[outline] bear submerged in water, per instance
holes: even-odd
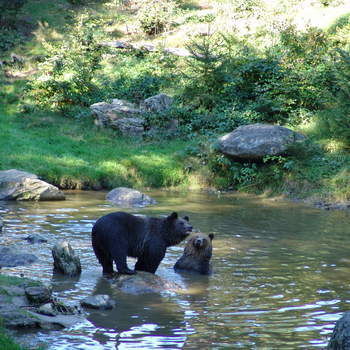
[[[189,271],[199,273],[205,275],[210,274],[212,271],[210,261],[212,254],[212,241],[215,235],[211,234],[207,235],[202,233],[196,233],[191,235],[185,247],[183,255],[179,259],[174,266],[175,271]]]
[[[128,268],[127,263],[127,256],[136,258],[138,259],[135,265],[135,270],[146,271],[154,274],[166,253],[166,248],[178,244],[188,236],[192,230],[188,217],[180,218],[176,212],[164,218],[159,218],[133,215],[125,212],[116,212],[104,216],[98,219],[94,225],[92,231],[92,245],[96,256],[103,268],[103,274],[113,274],[113,262],[115,262],[118,272],[122,274],[133,274],[136,272]]]

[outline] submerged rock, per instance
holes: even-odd
[[[33,244],[38,243],[43,243],[47,242],[47,239],[39,235],[33,234],[31,234],[24,238],[23,239]]]
[[[79,257],[75,253],[73,249],[70,244],[66,241],[61,241],[56,244],[52,249],[52,254],[54,261],[54,269],[58,272],[66,275],[73,276],[79,275],[81,272],[81,265]]]
[[[81,301],[81,305],[85,307],[102,310],[112,309],[115,305],[115,303],[108,295],[98,294],[96,295],[90,296],[86,298]]]
[[[270,155],[279,155],[284,153],[291,144],[305,140],[306,138],[301,134],[284,127],[276,125],[260,124],[252,124],[238,127],[234,131],[219,138],[219,150],[226,155],[243,159],[261,159],[265,156]]]
[[[337,321],[330,339],[327,348],[327,350],[350,350],[350,311],[346,312],[345,312],[343,316]]]
[[[177,292],[181,290],[180,286],[173,282],[168,281],[154,274],[146,272],[141,271],[137,271],[137,274],[133,275],[118,275],[113,281],[112,286],[127,294],[138,295],[146,294],[150,293],[173,292]]]
[[[0,268],[3,267],[13,267],[31,264],[37,260],[39,259],[35,256],[36,255],[26,253],[18,252],[13,249],[14,248],[6,247],[0,247]]]
[[[142,207],[158,203],[152,198],[145,194],[133,189],[122,187],[118,187],[109,192],[106,196],[106,199],[111,202],[115,205],[125,207]]]
[[[64,200],[65,198],[64,193],[54,186],[42,180],[38,179],[37,175],[14,169],[9,170],[0,171],[0,200],[32,200],[36,201],[57,200]]]

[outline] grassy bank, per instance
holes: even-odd
[[[60,116],[52,114],[29,116],[0,112],[2,123],[0,134],[2,145],[0,152],[2,169],[23,169],[37,174],[46,180],[62,188],[85,189],[93,189],[110,188],[118,186],[153,187],[169,187],[183,185],[189,185],[190,179],[185,175],[181,157],[176,155],[185,146],[186,142],[182,140],[172,140],[168,142],[153,142],[145,143],[123,138],[114,132],[95,128],[91,119],[78,120],[64,119]]]
[[[11,33],[16,40],[1,43],[1,57],[8,60],[11,51],[25,58],[23,62],[14,62],[4,66],[1,78],[1,130],[0,169],[16,168],[36,173],[44,179],[63,188],[101,189],[118,186],[199,188],[210,187],[328,201],[345,201],[350,200],[349,135],[350,19],[350,5],[341,1],[318,1],[306,4],[302,0],[270,2],[264,1],[150,1],[72,1],[60,0],[52,4],[44,0],[23,0],[11,21],[17,24],[1,34]],[[148,135],[142,140],[127,140],[115,131],[96,128],[88,108],[90,104],[115,98],[122,98],[137,103],[162,91],[175,97],[174,107],[165,115],[160,114],[148,115],[149,122],[161,125],[171,118],[179,120],[179,130],[174,138],[167,134]],[[229,159],[216,152],[215,143],[218,136],[233,130],[236,126],[257,122],[279,124],[304,133],[309,140],[281,157],[266,157],[260,162],[245,162]],[[155,45],[157,52],[103,48],[99,42],[116,40]],[[164,47],[187,47],[195,57],[185,58],[163,53]],[[308,11],[300,10],[307,5]]]

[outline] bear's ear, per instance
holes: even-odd
[[[188,216],[184,216],[183,219],[187,221],[188,223],[189,221],[189,217]]]
[[[214,234],[210,234],[208,235],[211,241],[212,239],[213,241],[214,235]]]
[[[166,218],[169,220],[176,220],[178,218],[178,214],[175,212],[174,212]]]

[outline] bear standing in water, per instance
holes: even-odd
[[[133,274],[136,272],[128,268],[127,263],[127,256],[138,258],[135,266],[135,270],[146,271],[154,274],[166,253],[166,248],[177,244],[186,238],[192,230],[188,217],[178,218],[178,214],[174,212],[166,218],[158,218],[143,216],[138,216],[123,212],[116,212],[104,216],[98,219],[94,225],[92,231],[92,245],[96,256],[103,268],[103,274],[113,274],[113,261],[115,262],[118,272],[122,274]]]
[[[175,272],[180,270],[196,272],[202,274],[211,274],[211,268],[210,261],[212,254],[212,242],[214,235],[212,234],[206,235],[202,233],[198,233],[191,235],[185,247],[183,255],[179,259],[174,266]]]

